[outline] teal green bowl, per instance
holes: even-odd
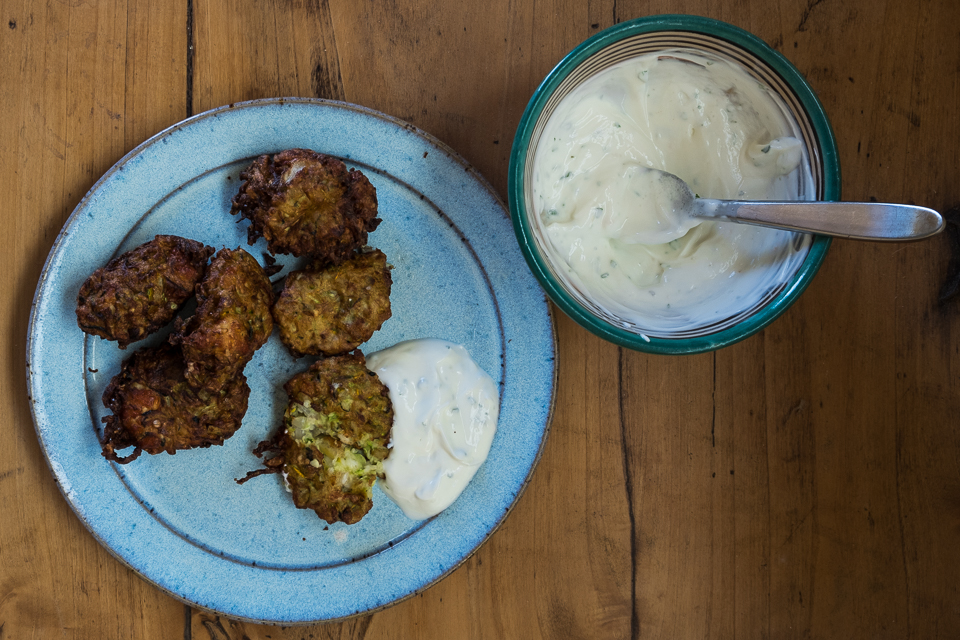
[[[682,49],[728,60],[738,65],[770,89],[798,125],[798,135],[804,146],[814,191],[805,198],[830,201],[840,199],[840,169],[834,135],[821,103],[798,70],[782,55],[755,36],[733,25],[698,16],[662,15],[641,18],[606,29],[581,43],[550,72],[532,97],[520,121],[511,152],[508,195],[515,234],[528,265],[552,301],[581,326],[604,339],[635,350],[661,354],[690,354],[707,352],[736,343],[756,333],[780,316],[803,292],[817,272],[831,243],[827,236],[814,236],[805,258],[791,278],[762,297],[760,302],[744,312],[705,328],[676,335],[655,335],[610,315],[589,300],[589,295],[575,289],[561,278],[546,255],[544,241],[535,222],[532,191],[533,162],[544,126],[563,97],[596,73],[631,58],[663,50]]]

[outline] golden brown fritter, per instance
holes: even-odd
[[[177,450],[208,447],[221,444],[238,430],[245,413],[250,390],[242,373],[232,378],[224,388],[216,392],[195,389],[184,379],[185,365],[180,350],[167,342],[160,346],[140,349],[123,362],[120,373],[112,379],[103,394],[103,404],[115,414],[102,419],[105,425],[102,455],[123,465],[135,459],[144,451],[152,455],[165,451],[173,455]],[[116,451],[131,446],[137,447],[131,455],[121,458]]]
[[[350,524],[358,522],[372,507],[372,489],[377,477],[383,474],[382,463],[388,452],[386,446],[393,421],[393,410],[387,389],[375,374],[366,368],[363,354],[356,352],[319,360],[307,371],[293,377],[285,386],[289,399],[282,428],[272,440],[261,442],[254,452],[259,456],[266,452],[274,452],[275,456],[265,461],[266,468],[249,474],[240,483],[261,474],[283,472],[297,508],[311,509],[330,524],[340,521]]]
[[[386,257],[379,249],[364,253],[357,253],[339,265],[292,272],[286,278],[283,290],[273,307],[274,319],[280,330],[280,338],[294,356],[311,355],[334,355],[351,351],[369,339],[391,315],[390,296],[392,281]]]
[[[187,368],[185,375],[192,386],[215,391],[241,373],[254,354],[269,338],[273,325],[270,309],[273,299],[272,285],[257,260],[242,249],[221,249],[211,261],[206,277],[197,287],[198,308],[185,323],[178,320],[176,333],[171,338],[172,343],[181,344]]]
[[[76,310],[78,325],[84,332],[117,342],[121,350],[134,341],[141,340],[170,322],[184,303],[193,295],[195,286],[204,276],[208,259],[214,250],[197,241],[169,235],[158,235],[152,240],[112,260],[105,266],[95,271],[80,287]]]
[[[272,155],[259,156],[240,176],[244,182],[232,202],[231,213],[249,219],[248,240],[251,245],[260,237],[264,237],[271,252],[310,257],[322,264],[336,264],[366,243],[368,234],[378,227],[376,189],[360,171],[347,169],[341,160],[306,149],[291,149]]]

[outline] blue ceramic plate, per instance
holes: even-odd
[[[544,294],[523,261],[505,208],[487,183],[451,149],[411,125],[355,105],[307,99],[272,99],[232,105],[201,114],[156,135],[123,158],[88,193],[67,222],[48,257],[37,290],[29,328],[28,385],[36,429],[50,467],[66,499],[91,532],[114,555],[155,585],[192,605],[250,621],[293,624],[343,618],[387,606],[428,587],[462,563],[499,525],[523,490],[540,455],[551,416],[555,378],[555,346],[552,320]],[[501,413],[490,456],[461,497],[437,518],[412,522],[377,488],[373,508],[359,524],[328,526],[311,511],[295,509],[278,476],[259,477],[240,487],[233,481],[261,464],[250,450],[279,426],[287,399],[281,385],[313,360],[291,358],[274,335],[245,369],[252,391],[242,428],[221,447],[142,457],[121,467],[100,456],[102,392],[123,361],[140,343],[119,351],[115,343],[84,335],[76,326],[75,307],[79,287],[91,272],[114,257],[162,233],[194,238],[218,249],[244,247],[263,262],[264,243],[246,246],[246,225],[229,215],[230,199],[238,191],[240,172],[258,155],[297,146],[337,156],[365,173],[377,189],[382,223],[368,242],[384,251],[393,267],[392,316],[362,349],[366,354],[412,338],[436,337],[465,345],[473,357],[501,386]]]

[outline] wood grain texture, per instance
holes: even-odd
[[[184,624],[184,606],[150,586],[112,557],[92,538],[61,496],[44,459],[31,424],[24,369],[28,313],[44,259],[66,218],[93,183],[132,146],[183,117],[183,31],[166,28],[173,20],[183,24],[183,14],[135,1],[123,2],[3,3],[1,99],[6,115],[0,128],[1,208],[5,226],[2,242],[4,312],[2,316],[3,375],[0,386],[0,441],[4,454],[0,463],[0,638],[116,638],[179,637]]]
[[[338,49],[329,4],[321,0],[246,2],[209,2],[194,0],[193,29],[195,40],[193,107],[197,113],[230,103],[267,97],[294,96],[344,100]]]
[[[190,114],[239,101],[272,96],[310,96],[355,102],[408,121],[439,138],[472,163],[505,199],[510,145],[525,105],[543,76],[581,40],[618,22],[656,13],[699,13],[749,29],[781,52],[802,71],[824,104],[837,136],[845,199],[904,201],[945,210],[960,204],[960,6],[953,0],[779,0],[589,0],[492,0],[486,3],[428,3],[417,0],[98,1],[0,2],[0,107],[0,208],[7,230],[0,239],[4,294],[0,432],[0,638],[181,638],[197,640],[452,638],[957,638],[960,625],[960,301],[937,301],[951,254],[947,236],[907,246],[835,241],[818,277],[790,310],[762,333],[714,354],[668,359],[624,350],[596,339],[558,312],[559,381],[552,433],[533,481],[503,526],[479,551],[439,584],[389,609],[343,622],[297,628],[252,625],[193,610],[145,582],[99,547],[59,494],[32,430],[23,366],[29,305],[46,255],[67,216],[98,177],[135,145]]]

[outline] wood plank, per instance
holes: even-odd
[[[635,554],[630,533],[636,524],[631,514],[630,489],[626,484],[629,470],[625,446],[631,422],[621,415],[619,370],[621,350],[590,335],[558,312],[557,320],[561,354],[556,412],[547,449],[528,497],[536,506],[537,563],[534,568],[536,592],[542,594],[536,605],[541,638],[565,637],[626,638],[632,625],[633,568],[627,560]],[[504,581],[517,579],[503,575]],[[496,588],[507,588],[505,581]]]
[[[711,473],[720,515],[719,522],[719,559],[714,561],[725,583],[715,588],[712,605],[721,611],[730,613],[723,619],[720,637],[776,638],[771,632],[770,564],[771,544],[768,534],[771,518],[770,467],[768,463],[768,366],[766,359],[774,348],[768,331],[717,353],[715,361],[716,387],[715,391],[714,444],[721,456]]]
[[[715,484],[729,482],[727,452],[714,447],[714,355],[708,354],[678,358],[627,352],[623,354],[622,412],[632,500],[635,591],[633,637],[649,635],[668,637],[708,637],[719,632],[720,619],[713,621],[711,606],[714,566],[713,545],[715,509],[713,488]]]
[[[905,488],[916,481],[903,465],[903,437],[914,432],[912,417],[903,411],[894,371],[899,367],[896,343],[912,331],[920,317],[926,318],[939,285],[937,278],[912,276],[907,291],[899,289],[901,264],[923,265],[907,256],[928,255],[927,265],[945,259],[941,238],[929,243],[903,246],[836,243],[812,300],[820,326],[812,340],[819,343],[811,369],[820,400],[814,404],[814,455],[809,466],[813,500],[807,594],[808,627],[821,632],[897,637],[929,637],[937,633],[911,613],[908,603],[919,599],[910,591],[927,588],[905,578],[914,572],[903,529],[909,521],[902,505]],[[927,130],[927,137],[918,137],[917,118],[938,118],[937,109],[918,110],[917,96],[942,91],[955,95],[957,85],[952,79],[946,86],[918,81],[916,56],[922,56],[930,25],[920,27],[920,15],[957,16],[956,9],[928,2],[921,11],[887,3],[884,11],[862,17],[849,7],[823,5],[808,15],[797,51],[798,64],[811,80],[833,118],[845,174],[844,189],[847,198],[923,202],[942,208],[945,203],[936,193],[916,189],[918,180],[954,192],[947,201],[956,201],[957,187],[930,164],[949,163],[958,153],[948,140],[957,123]],[[865,44],[842,36],[851,32],[878,32],[879,37]],[[947,68],[956,67],[956,48],[951,57],[935,58]],[[951,438],[949,421],[941,422],[941,437]],[[930,607],[939,612],[942,625],[946,600]],[[903,326],[897,315],[907,308],[910,319]],[[958,21],[946,19],[944,29],[954,29]],[[956,321],[942,317],[941,331]],[[817,50],[802,46],[817,37]]]
[[[898,614],[914,638],[960,635],[960,589],[950,569],[960,565],[960,545],[955,544],[960,530],[960,396],[957,392],[960,379],[960,299],[939,302],[938,297],[946,273],[951,244],[946,236],[932,242],[908,246],[888,256],[896,265],[894,308],[896,364],[895,393],[897,425],[892,444],[895,459],[891,471],[897,478],[896,493],[888,499],[896,502],[897,522],[894,552],[899,555],[898,572],[889,571],[889,579],[900,584],[907,601],[898,604]],[[955,212],[960,205],[960,186],[952,169],[960,160],[960,117],[955,106],[960,96],[960,41],[957,37],[960,9],[954,2],[926,2],[910,21],[905,15],[899,29],[910,28],[916,34],[914,51],[905,51],[906,72],[899,80],[885,76],[879,90],[887,94],[894,119],[908,121],[908,129],[889,157],[876,157],[876,163],[904,169],[901,198]]]
[[[0,386],[0,436],[6,451],[0,466],[0,635],[5,638],[52,637],[91,638],[175,637],[183,631],[184,607],[145,582],[113,558],[89,534],[58,491],[32,427],[23,368],[28,312],[43,262],[64,221],[94,181],[139,140],[183,116],[183,91],[168,97],[164,92],[176,86],[164,66],[184,52],[183,31],[171,32],[164,26],[184,16],[163,8],[119,0],[99,3],[9,3],[5,4],[0,81],[6,89],[0,96],[6,114],[0,132],[4,153],[0,155],[0,209],[8,213],[8,228],[2,239],[3,294],[9,311],[2,314],[3,360],[8,364]],[[149,32],[151,56],[137,57]],[[148,74],[155,82],[142,81]]]
[[[297,96],[344,100],[338,49],[328,2],[316,0],[304,2],[205,2],[197,0],[193,3],[195,44],[193,97],[195,113],[237,102],[269,97]]]

